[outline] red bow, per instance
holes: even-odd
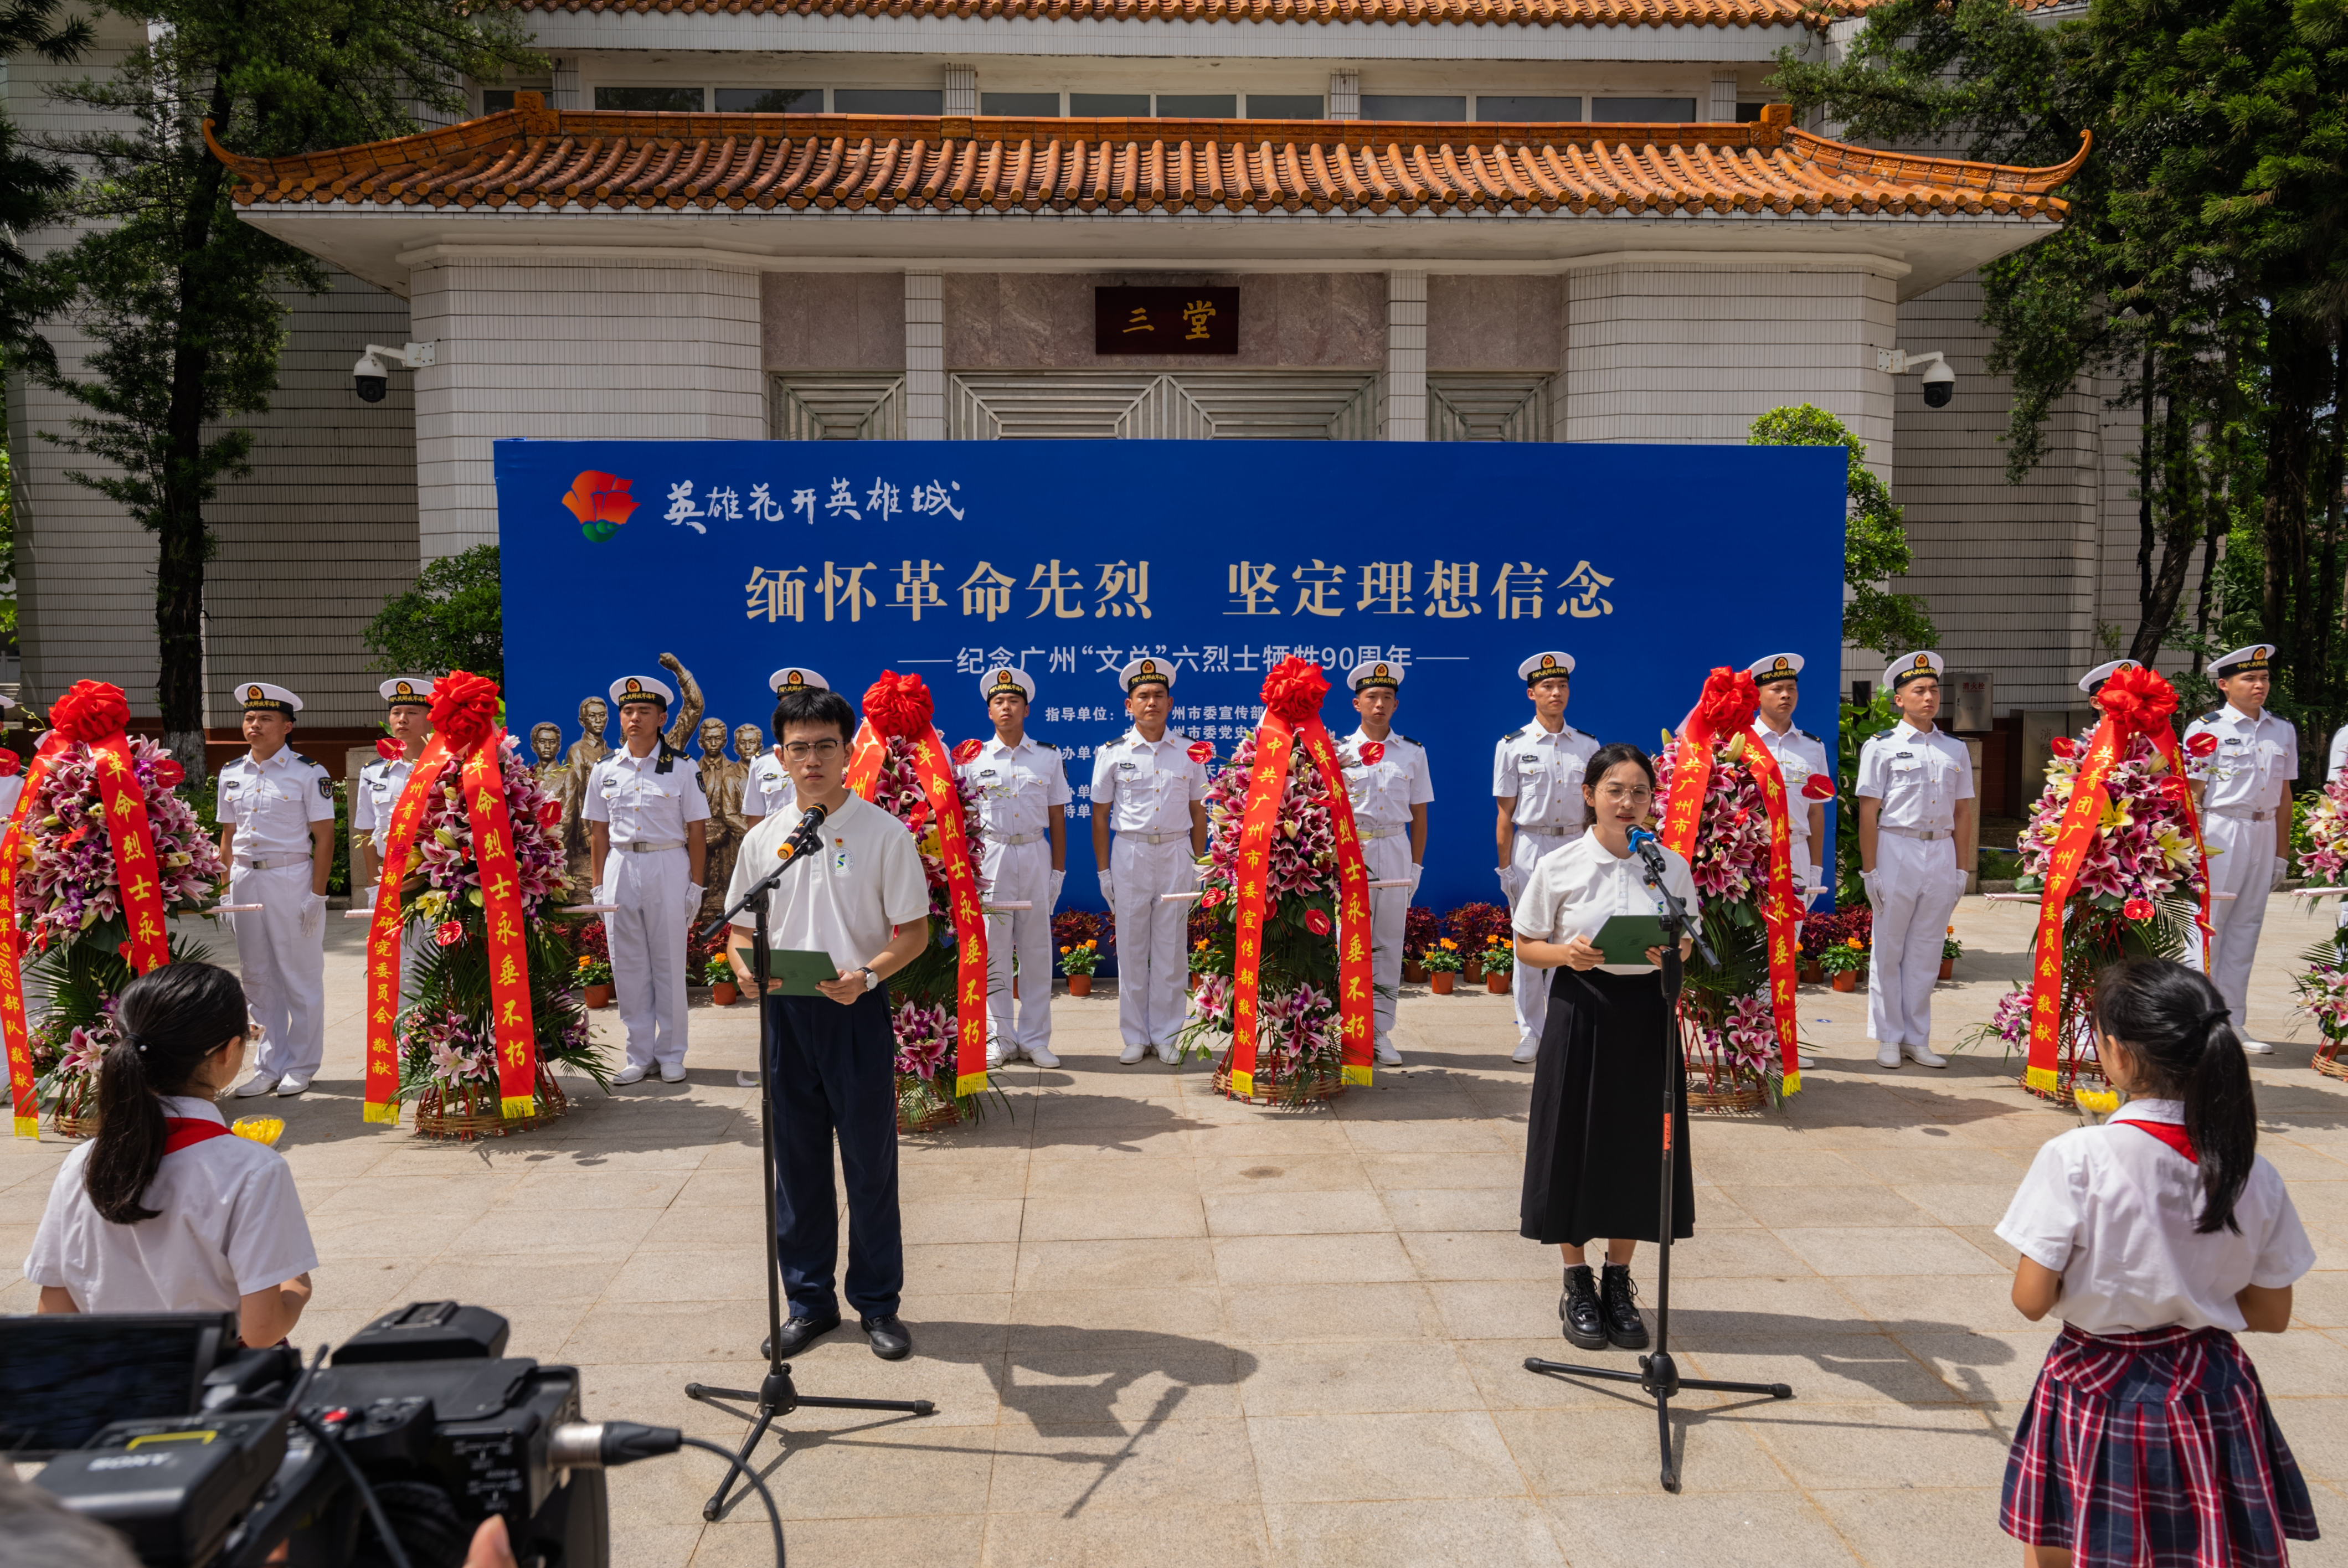
[[[2167,725],[2177,708],[2177,694],[2169,682],[2156,671],[2143,665],[2120,671],[2105,682],[2094,700],[2115,723],[2123,736],[2138,733],[2148,733]]]
[[[1382,743],[1365,741],[1359,748],[1360,760],[1365,767],[1376,765],[1382,761],[1385,749]]]
[[[1216,753],[1211,743],[1201,740],[1193,743],[1188,749],[1187,754],[1191,761],[1203,764],[1212,760]]]
[[[1730,735],[1747,727],[1757,707],[1757,688],[1749,671],[1717,666],[1707,676],[1695,712],[1699,731],[1714,735]]]
[[[924,682],[918,674],[900,675],[886,669],[863,696],[862,712],[882,737],[915,737],[928,733],[931,726],[934,702]]]
[[[1814,773],[1807,777],[1801,789],[1802,796],[1807,800],[1822,802],[1831,799],[1836,795],[1836,783],[1829,775]]]
[[[379,758],[388,761],[397,761],[405,753],[405,743],[394,738],[386,737],[376,740],[375,746]]]
[[[1261,692],[1267,708],[1293,725],[1300,725],[1315,716],[1331,685],[1316,664],[1291,655],[1267,673]]]
[[[956,764],[965,764],[976,757],[982,750],[982,741],[972,737],[953,748],[952,755]]]
[[[70,740],[88,743],[123,732],[129,717],[128,702],[121,689],[110,683],[79,680],[50,707],[51,724]]]
[[[452,755],[469,755],[495,728],[499,690],[494,681],[462,671],[453,670],[435,683],[430,712],[431,722]]]

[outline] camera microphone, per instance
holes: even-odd
[[[778,853],[778,857],[787,863],[819,847],[821,829],[829,815],[828,808],[819,804],[808,805],[800,821]]]

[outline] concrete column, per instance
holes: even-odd
[[[1426,274],[1420,270],[1387,273],[1388,336],[1382,439],[1396,441],[1425,441],[1427,434],[1426,354]]]
[[[1735,75],[1715,75],[1711,79],[1706,120],[1716,123],[1734,123],[1736,118],[1736,107],[1738,99],[1738,82]]]
[[[942,353],[942,278],[937,272],[908,272],[904,278],[904,302],[906,383],[905,438],[915,440],[942,440],[947,438],[945,410],[945,379]]]
[[[978,99],[974,67],[967,64],[951,64],[945,65],[942,107],[943,116],[954,118],[970,118],[978,113]]]
[[[1360,118],[1360,79],[1358,70],[1333,70],[1329,77],[1327,107],[1328,118],[1334,120],[1352,121]]]

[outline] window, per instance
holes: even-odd
[[[983,92],[981,96],[981,113],[984,115],[1025,118],[1058,118],[1061,113],[1061,99],[1058,92]]]
[[[485,89],[481,93],[481,111],[483,115],[510,111],[514,108],[515,93],[511,88]]]
[[[1318,119],[1323,117],[1323,97],[1318,95],[1251,94],[1247,97],[1247,118],[1258,119]]]
[[[1591,117],[1594,121],[1614,123],[1688,123],[1696,120],[1695,99],[1692,97],[1597,97],[1592,100]]]
[[[1233,94],[1159,94],[1157,97],[1157,118],[1237,118],[1237,96]]]
[[[1766,105],[1760,102],[1739,102],[1736,106],[1736,123],[1752,123],[1759,120]]]
[[[942,115],[942,89],[834,88],[832,94],[834,113],[849,114],[932,117]]]
[[[714,90],[716,110],[722,112],[803,114],[819,114],[823,111],[824,89],[818,87],[720,87]]]
[[[1370,120],[1435,121],[1458,121],[1467,119],[1467,101],[1465,96],[1424,96],[1364,95],[1361,100],[1363,119]]]
[[[596,109],[645,112],[699,112],[705,109],[704,89],[700,87],[599,87],[593,90]]]
[[[1581,99],[1579,96],[1559,97],[1478,95],[1475,118],[1479,121],[1531,123],[1579,121],[1581,117]]]
[[[1076,117],[1097,118],[1147,118],[1150,114],[1151,101],[1148,94],[1086,93],[1070,93],[1070,114]]]

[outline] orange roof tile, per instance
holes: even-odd
[[[1400,124],[1393,122],[949,118],[551,111],[525,92],[514,110],[394,140],[268,160],[211,149],[241,177],[237,202],[505,208],[959,210],[1437,212],[1968,214],[2062,220],[2066,205],[2054,194],[2085,158],[2039,169],[1875,152],[1792,129],[1781,106],[1753,124],[1625,125]]]
[[[1800,0],[520,0],[522,9],[597,14],[703,14],[1044,20],[1126,20],[1498,26],[1782,26],[1825,21],[1856,0],[1821,6]]]

